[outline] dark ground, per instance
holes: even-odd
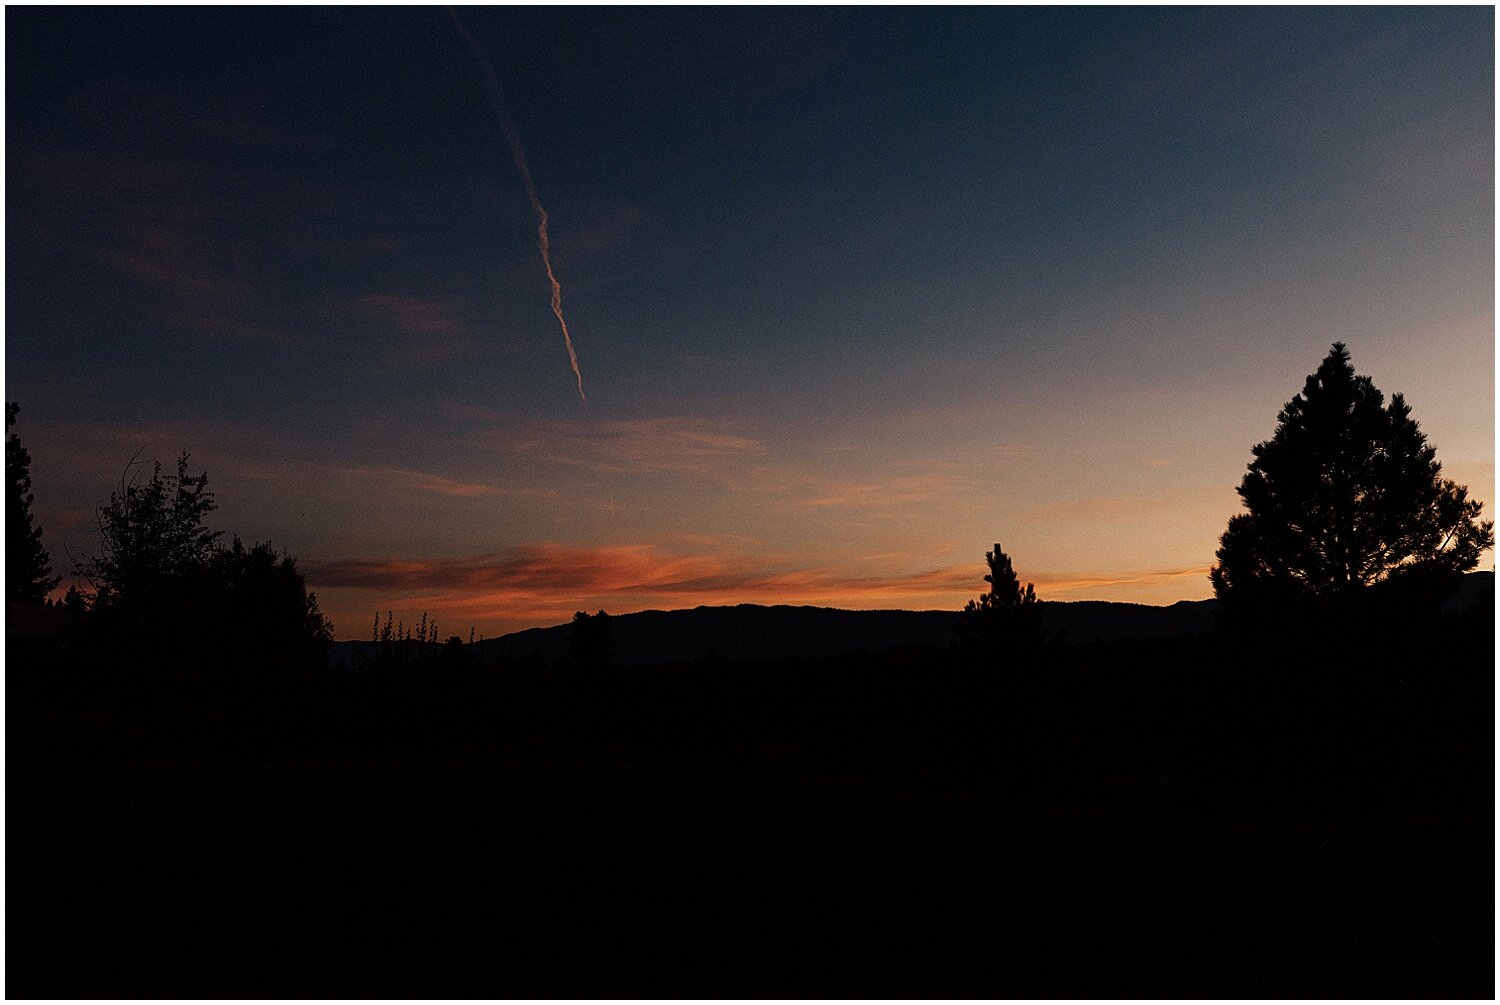
[[[1493,621],[1469,615],[1435,637],[1375,640],[1336,661],[1327,648],[1253,652],[1217,637],[1056,649],[1027,667],[964,666],[951,652],[910,650],[836,660],[712,663],[611,672],[453,667],[288,681],[147,684],[74,671],[29,688],[15,659],[8,669],[8,990],[13,997],[428,996],[1493,997],[1494,985]]]
[[[10,993],[123,996],[618,996],[813,995],[1487,997],[1491,988],[1492,900],[1478,820],[1438,815],[1299,820],[1148,810],[1016,806],[964,793],[943,794],[825,779],[734,775],[666,766],[429,763],[394,765],[240,764],[57,768],[31,777],[42,812],[12,823]]]

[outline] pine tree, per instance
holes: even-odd
[[[1492,522],[1478,520],[1482,504],[1468,498],[1466,488],[1440,477],[1441,467],[1401,394],[1393,395],[1388,405],[1369,377],[1356,375],[1346,345],[1336,342],[1316,372],[1308,376],[1303,390],[1281,410],[1272,439],[1258,444],[1238,491],[1247,511],[1231,518],[1221,540],[1211,577],[1217,597],[1227,604],[1252,600],[1279,602],[1352,595],[1363,588],[1408,575],[1453,575],[1473,569],[1494,540]]]
[[[13,429],[19,409],[18,403],[6,402],[7,528],[7,596],[10,601],[40,604],[61,580],[51,574],[50,556],[41,543],[41,528],[35,524],[31,511],[33,500],[29,470],[30,456]]]
[[[1029,583],[1022,587],[1010,559],[996,543],[993,551],[986,552],[985,559],[990,572],[983,579],[990,585],[989,591],[966,604],[959,623],[958,632],[967,646],[990,650],[1005,647],[1015,651],[1029,650],[1041,644],[1045,639],[1040,623],[1037,599],[1033,584]]]
[[[85,614],[89,608],[89,602],[87,597],[79,591],[76,585],[70,585],[59,605],[61,609],[73,615],[78,616]]]

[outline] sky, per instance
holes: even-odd
[[[983,591],[984,552],[998,542],[1043,600],[1102,599],[1157,604],[1212,596],[1208,572],[1252,449],[1336,340],[1385,393],[1403,392],[1446,469],[1494,514],[1494,11],[1489,8],[1184,9],[460,9],[494,67],[549,223],[551,254],[588,401],[579,399],[537,244],[537,221],[474,58],[444,9],[6,8],[5,388],[33,462],[34,511],[58,572],[99,548],[93,516],[134,454],[206,470],[219,505],[212,526],[292,553],[340,638],[367,638],[377,611],[436,618],[443,636],[562,623],[576,610],[626,611],[743,603],[948,610]]]

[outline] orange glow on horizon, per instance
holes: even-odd
[[[310,588],[317,591],[341,638],[360,637],[373,611],[424,612],[446,624],[494,626],[500,632],[564,623],[576,610],[606,610],[617,615],[642,610],[754,604],[876,609],[957,610],[984,589],[982,562],[917,571],[857,575],[828,566],[776,570],[734,553],[675,555],[649,545],[576,548],[550,543],[464,559],[416,560],[359,560],[309,564],[305,570]],[[1035,583],[1042,600],[1137,600],[1167,591],[1166,603],[1207,595],[1207,567],[1089,575],[1023,575],[1021,580]],[[1203,584],[1197,596],[1186,596],[1190,580]],[[1122,588],[1136,597],[1118,595]]]

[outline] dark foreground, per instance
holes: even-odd
[[[1380,641],[1339,662],[1330,648],[1251,652],[1216,637],[1055,650],[1030,667],[974,667],[936,649],[805,662],[705,664],[598,673],[447,667],[290,681],[181,682],[152,691],[75,670],[32,688],[9,666],[8,990],[14,997],[389,996],[1016,996],[1493,997],[1493,620],[1469,616],[1437,636]]]

